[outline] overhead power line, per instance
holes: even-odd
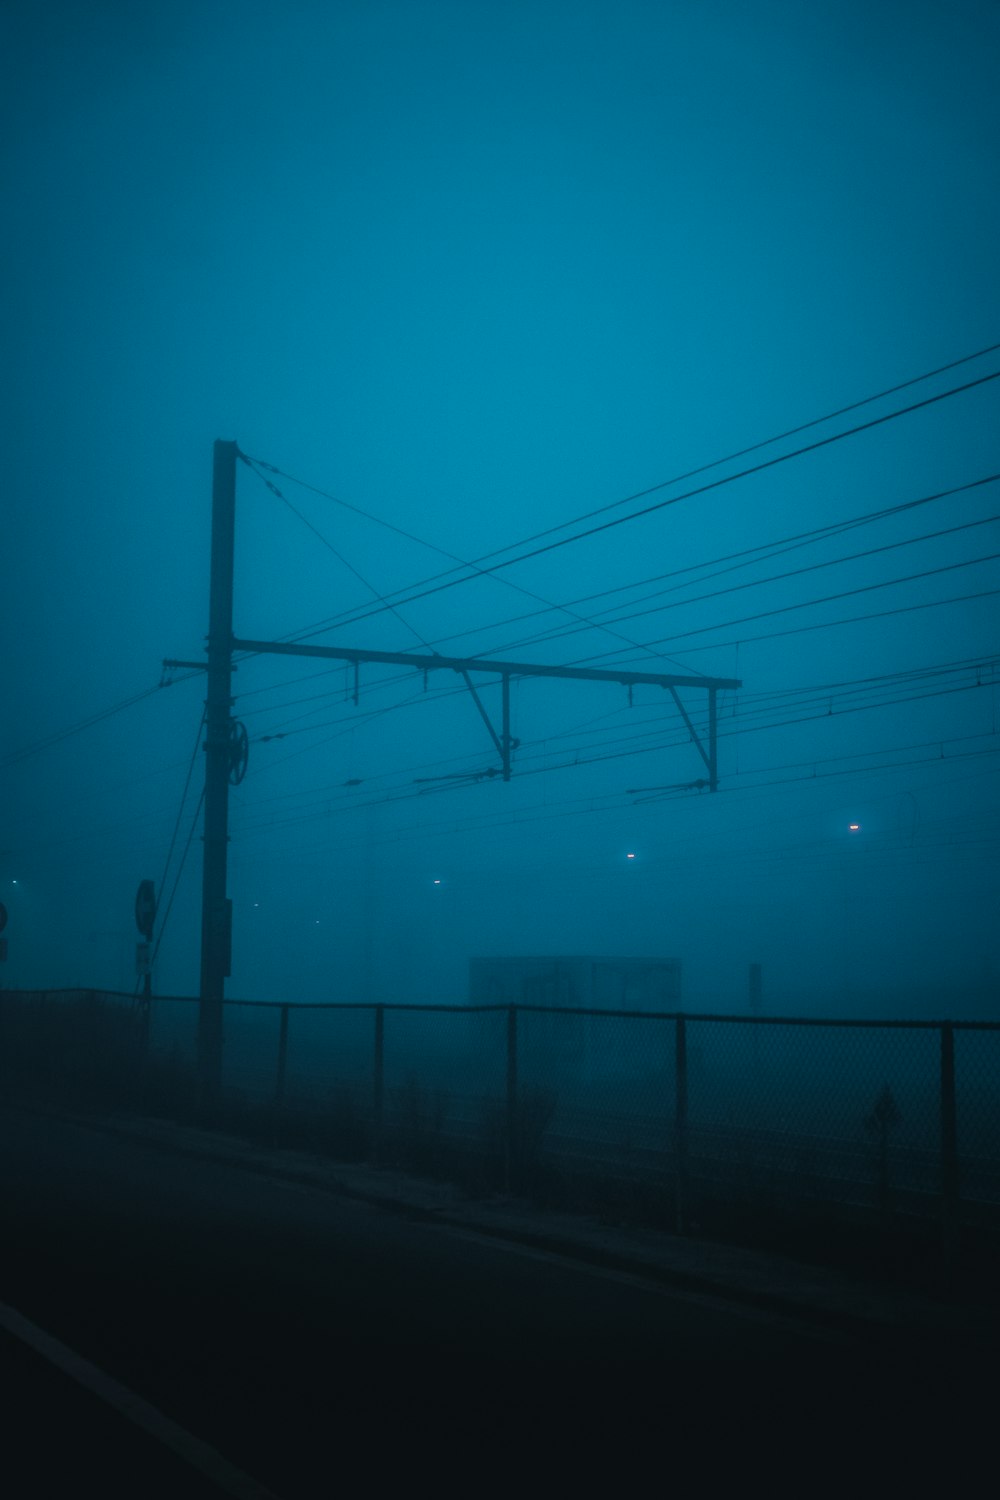
[[[703,789],[696,782],[675,783],[659,795],[637,798],[626,792],[609,793],[537,805],[534,809],[521,807],[514,813],[485,813],[434,825],[426,822],[396,829],[385,840],[375,840],[376,844],[397,841],[411,832],[425,837],[436,832],[465,833],[490,827],[535,821],[534,812],[542,818],[561,815],[558,808],[577,805],[580,816],[614,811],[626,806],[703,795]],[[860,777],[888,770],[902,770],[925,764],[942,764],[1000,754],[999,747],[895,761],[867,767],[850,767],[840,774]],[[417,789],[370,799],[350,807],[330,808],[323,817],[336,817],[379,806],[424,799],[428,796],[466,789],[475,782],[450,782],[433,788],[424,786]],[[824,779],[824,774],[781,777],[768,782],[744,781],[743,775],[766,775],[770,768],[762,767],[750,773],[734,773],[719,790],[728,795],[766,789],[783,785]],[[314,826],[321,819],[314,814],[240,827],[244,837],[304,823]],[[833,764],[818,757],[816,764]],[[933,744],[953,743],[946,740]]]
[[[979,686],[985,672],[996,674],[996,655],[970,658],[855,679],[806,685],[760,693],[741,693],[736,732],[740,732],[750,718],[774,713],[788,707],[793,697],[801,709],[810,700],[826,705],[846,696],[881,694],[880,705],[889,707],[900,699],[884,696],[893,686],[904,687],[960,674],[975,675]],[[522,742],[518,757],[521,764],[538,758],[537,749],[582,734],[586,736],[605,732],[612,727],[601,721],[630,712],[624,708],[564,731]],[[335,726],[339,732],[293,754],[301,755],[355,731],[356,717],[338,718],[287,730],[261,739],[311,733]],[[391,776],[402,776],[466,760],[468,755],[464,754],[436,759],[355,780],[348,784],[370,786]],[[680,717],[669,708],[663,713],[636,721],[631,715],[624,738],[604,742],[608,744],[632,742],[644,737],[635,732],[649,724],[656,724],[660,732],[669,725],[680,725]],[[304,788],[301,792],[279,794],[273,798],[257,799],[252,805],[256,807],[271,801],[284,801],[290,797],[310,796],[325,799],[331,791],[341,793],[347,783],[339,782],[332,786]],[[376,711],[380,715],[412,707],[423,698],[411,697]],[[462,694],[465,689],[457,688],[438,693],[438,698]],[[265,769],[281,765],[291,756],[269,762]],[[701,715],[694,713],[695,723],[701,723]],[[590,728],[592,723],[600,723],[600,729]],[[734,718],[727,715],[725,722],[731,724]],[[626,730],[624,724],[612,731]]]
[[[911,751],[935,748],[940,752],[934,759],[943,758],[943,746],[954,744],[965,744],[980,740],[998,738],[994,732],[988,731],[977,734],[953,736],[920,741],[828,756],[819,756],[757,768],[748,768],[740,772],[732,772],[732,778],[742,778],[785,770],[797,770],[847,762],[863,760]],[[669,785],[627,788],[624,795],[636,797],[651,793],[668,791],[674,789]],[[868,768],[862,766],[856,768],[860,774]]]
[[[935,531],[882,544],[853,553],[808,564],[780,573],[729,585],[707,592],[633,611],[632,605],[661,599],[665,592],[677,592],[676,588],[647,595],[631,602],[628,613],[614,616],[615,621],[621,623],[648,617],[653,614],[713,600],[733,593],[761,587],[850,562],[855,562],[905,547],[968,531],[1000,520],[999,513]],[[561,640],[580,633],[585,627],[560,626],[506,643],[483,653],[488,656],[496,652],[546,641]],[[988,482],[1000,480],[998,474],[928,498],[932,499],[943,498]]]
[[[786,629],[695,646],[684,646],[678,649],[682,655],[708,650],[715,651],[731,647],[739,647],[770,640],[884,618],[888,618],[927,609],[995,597],[1000,593],[1000,589],[988,589],[907,605],[900,605],[890,609],[825,621],[803,624]],[[591,658],[580,658],[584,663]]]
[[[864,526],[886,519],[993,481],[994,475],[955,488],[858,515],[843,521],[834,522],[719,556],[604,589],[567,601],[570,606],[587,604],[650,584],[697,573],[702,576],[661,592],[673,592],[785,554]],[[550,612],[542,609],[491,622],[436,641],[436,645],[531,619]]]
[[[886,770],[903,769],[919,765],[980,758],[1000,754],[1000,747],[962,752],[946,756],[938,755],[921,757],[917,759],[897,760],[873,766],[847,768],[836,771],[818,772],[789,777],[781,777],[765,782],[746,782],[734,785],[728,784],[723,790],[730,792],[759,790],[796,783],[813,782],[832,778],[873,774]],[[636,797],[636,805],[673,800],[676,794],[673,788],[666,788],[661,796]],[[766,767],[759,772],[741,774],[766,774]]]
[[[494,621],[435,639],[434,645],[439,646],[531,619],[558,610],[568,612],[574,607],[633,590],[646,584],[697,573],[702,576],[661,592],[673,592],[773,558],[860,527],[891,517],[994,481],[997,476],[989,476],[964,485],[866,513],[720,556],[605,589],[555,605]],[[547,639],[549,632],[542,632],[518,640],[525,643]],[[345,615],[343,623],[354,623]]]
[[[959,386],[834,434],[695,488],[683,493],[577,533],[570,537],[535,548],[516,557],[496,564],[486,571],[493,572],[528,560],[537,556],[634,521],[680,502],[711,491],[861,433],[1000,378],[1000,369]]]
[[[155,945],[151,958],[151,967],[155,965],[171,913],[175,898],[198,823],[205,797],[205,792],[203,787],[197,803],[185,845],[180,859],[172,888],[159,928]]]
[[[396,607],[372,584],[287,497],[276,484],[260,471],[260,466],[241,452],[237,455],[261,480],[267,489],[289,509],[297,518],[373,596],[386,609],[428,650],[433,649],[416,628],[409,623]]]
[[[403,617],[390,597],[379,593],[308,518],[290,502],[283,493],[262,471],[266,469],[276,473],[281,472],[260,460],[255,460],[240,452],[239,457],[262,481],[269,490],[286,505],[313,534],[363,583],[379,602],[379,608],[360,613],[353,611],[344,612],[351,620],[367,618],[371,615],[389,611],[430,651],[434,647]],[[519,594],[542,605],[545,610],[564,613],[581,626],[588,626],[594,623],[567,605],[553,604],[543,596],[509,579],[499,579],[501,583]],[[593,627],[639,651],[648,649],[607,625],[594,625]],[[462,568],[472,568],[473,572],[481,571],[473,565],[456,558]],[[289,641],[298,638],[295,631],[279,639]],[[648,654],[658,660],[663,660],[662,654],[650,649]],[[420,541],[410,532],[400,532],[410,539]],[[436,551],[443,551],[429,543],[422,543]],[[397,527],[390,526],[389,530],[400,531]],[[452,553],[442,553],[446,556],[453,557]]]
[[[705,561],[644,578],[633,583],[619,586],[567,601],[566,608],[634,589],[645,584],[678,577],[705,569],[717,569],[713,572],[703,573],[699,583],[749,565],[753,562],[765,560],[764,553],[770,558],[809,544],[882,519],[897,515],[996,481],[999,476],[990,475],[963,485],[851,517],[846,521],[834,523],[780,538]],[[561,606],[548,606],[544,609],[510,617],[455,634],[434,638],[430,643],[432,648],[439,648],[458,639],[464,639],[471,635],[517,623]],[[340,668],[324,668],[319,671],[302,674],[264,687],[240,691],[239,699],[242,706],[248,698],[272,692],[284,687],[333,675]],[[326,692],[295,698],[284,703],[244,710],[244,715],[265,713],[309,702],[320,702],[341,696],[341,688],[332,688]],[[407,680],[412,674],[400,673],[388,678],[380,678],[376,684],[366,683],[362,690],[366,695],[376,689],[380,691],[396,683]],[[543,632],[508,643],[508,647],[556,637],[556,628],[549,632]],[[693,578],[690,583],[678,584],[665,592],[675,592],[694,583]],[[927,540],[926,536],[916,539],[906,539],[891,546],[907,545],[911,540]],[[684,652],[705,649],[716,649],[712,647],[684,647]],[[484,651],[485,656],[507,647],[501,646]],[[773,574],[757,583],[776,581]],[[771,639],[771,635],[766,634],[749,639]],[[813,565],[817,567],[833,565],[827,562]],[[852,554],[852,559],[867,554]],[[778,631],[775,635],[791,633]],[[880,549],[868,549],[870,553]],[[635,599],[632,603],[643,602]],[[729,567],[719,565],[734,564]]]
[[[160,892],[164,890],[180,827],[191,781],[201,742],[201,736],[205,723],[205,711],[203,711],[196,733],[191,756],[184,783],[164,865],[158,888]]]
[[[179,681],[187,680],[199,674],[192,672],[170,682],[163,680],[116,703],[94,713],[77,722],[7,754],[0,761],[1,766],[14,765],[102,722],[121,713]]]
[[[527,545],[555,532],[633,502],[666,487],[678,484],[783,441],[867,406],[1000,350],[998,343],[865,397],[723,457],[697,467],[649,488],[582,514],[570,522],[565,522],[524,539],[516,545]]]
[[[289,816],[259,822],[253,820],[254,806],[247,807],[248,819],[239,823],[242,832],[289,826],[366,807],[394,803],[491,779],[488,770],[474,768],[458,775],[448,773],[436,779],[442,784],[432,788],[426,784],[428,778],[416,778],[408,787],[404,784],[375,797],[353,795],[341,789],[330,789],[339,792],[339,805],[332,805],[330,796],[319,796],[315,802],[289,810]],[[930,689],[875,701],[826,706],[826,696],[819,712],[794,714],[781,720],[748,726],[741,721],[719,731],[720,740],[813,723],[860,712],[931,700],[993,686],[992,679]],[[665,740],[654,734],[627,737],[623,742],[627,748],[614,749],[614,741],[605,746],[587,747],[602,753],[576,754],[555,764],[531,765],[532,756],[526,756],[518,776],[545,775],[683,748],[689,738],[678,729],[670,731],[675,737]],[[390,773],[405,776],[430,767],[426,765]],[[702,782],[683,782],[684,787],[700,788]],[[830,758],[817,755],[814,763],[826,763]],[[649,744],[637,743],[647,739],[656,741]]]
[[[441,581],[426,580],[428,587],[416,583],[409,593],[395,592],[395,603],[406,605],[484,576],[493,576],[501,570],[639,519],[681,502],[704,494],[890,422],[996,380],[1000,375],[998,370],[934,395],[799,447],[641,508],[626,515],[612,518],[563,538],[519,552],[517,556],[493,562],[496,552],[484,554],[465,565],[476,571],[456,578],[447,574],[437,575]],[[294,633],[294,639],[303,640],[324,632],[342,621],[336,616]],[[678,480],[668,480],[616,503],[625,504],[673,485]],[[369,617],[389,606],[381,606],[377,609],[350,615],[350,624]]]
[[[737,733],[751,718],[786,710],[793,698],[800,709],[811,701],[826,705],[849,696],[881,694],[882,705],[890,706],[899,699],[884,695],[895,686],[901,688],[961,674],[976,675],[978,684],[984,672],[996,670],[996,657],[981,657],[930,667],[837,682],[815,684],[757,694],[741,694],[738,712],[725,718],[726,724],[738,719]],[[636,732],[653,723],[660,731],[669,726],[681,727],[681,717],[668,706],[662,712],[637,720],[624,708],[599,716],[596,729],[590,723],[522,742],[518,757],[521,766],[538,757],[538,749],[578,736],[588,737],[610,731],[615,737],[605,744],[632,742],[644,737]],[[370,785],[391,775],[404,775],[467,760],[466,752],[367,777],[354,784]],[[282,733],[259,737],[264,740],[314,732],[341,725],[340,735],[353,732],[354,719],[337,718],[312,725],[293,727]],[[281,794],[274,800],[303,795],[322,796],[345,785],[341,782],[334,787],[305,789],[301,793]],[[376,711],[381,714],[412,707],[417,700],[410,698]],[[625,713],[630,715],[627,725],[609,726],[605,720]],[[695,710],[692,721],[704,729],[704,717]],[[438,698],[464,693],[459,687],[440,694]],[[321,742],[323,746],[339,736],[331,736]]]
[[[1000,553],[990,553],[982,556],[866,585],[858,586],[852,589],[791,604],[777,607],[751,615],[691,629],[661,638],[663,642],[669,643],[711,631],[768,618],[800,609],[840,600],[904,583],[912,582],[1000,559]],[[602,661],[621,652],[608,652],[586,658],[587,662]]]
[[[626,496],[529,535],[469,562],[357,505],[260,459],[251,460],[258,466],[450,560],[458,566],[442,573],[428,577],[410,587],[417,588],[449,576],[453,572],[475,567],[496,557],[618,508],[742,458],[896,394],[1000,350],[1000,343],[994,343],[979,350],[835,409],[815,418]]]

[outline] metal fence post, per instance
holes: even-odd
[[[384,1006],[380,1004],[375,1006],[373,1082],[373,1106],[372,1159],[374,1164],[379,1165],[381,1155],[384,1113]]]
[[[279,1145],[280,1123],[285,1101],[289,1012],[289,1004],[282,1004],[280,1008],[280,1019],[274,1101],[275,1124],[274,1129],[274,1145]]]
[[[507,1055],[506,1110],[505,1177],[505,1191],[510,1192],[516,1180],[517,1088],[517,1006],[509,1006],[507,1012]]]
[[[955,1073],[954,1032],[952,1023],[946,1022],[941,1027],[940,1082],[940,1129],[942,1228],[943,1250],[946,1267],[951,1267],[954,1257],[959,1205],[959,1169],[957,1135],[957,1115]]]
[[[678,1015],[675,1019],[675,1220],[676,1232],[682,1235],[687,1232],[688,1211],[687,1198],[687,1129],[688,1095],[686,1028],[684,1015]]]
[[[152,1003],[150,995],[144,995],[140,1001],[140,1050],[141,1062],[143,1070],[148,1069],[151,1035],[151,1013]]]

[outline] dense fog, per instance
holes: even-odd
[[[5,494],[0,573],[5,655],[0,897],[8,912],[3,987],[136,989],[134,893],[141,878],[158,887],[154,993],[194,996],[199,984],[203,673],[162,660],[202,661],[207,623],[213,439],[240,444],[236,517],[235,634],[249,638],[739,679],[719,696],[717,793],[676,701],[661,687],[513,678],[511,782],[472,695],[456,672],[364,665],[333,662],[237,653],[233,712],[249,733],[248,774],[231,792],[232,996],[279,1001],[465,1002],[474,957],[553,955],[677,960],[684,1010],[748,1013],[750,964],[761,964],[763,1014],[996,1017],[1000,935],[996,919],[998,574],[997,8],[989,4],[456,4],[95,4],[5,5],[0,23],[7,267],[4,324]],[[704,744],[708,698],[696,684],[677,693]],[[473,673],[482,706],[500,732],[499,679]]]

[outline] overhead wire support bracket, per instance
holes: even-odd
[[[478,658],[468,658],[409,652],[391,652],[339,646],[324,646],[292,641],[268,641],[232,638],[232,650],[256,655],[275,654],[403,666],[418,671],[450,670],[460,673],[466,670],[500,676],[527,677],[606,682],[624,685],[649,685],[667,688],[671,686],[737,691],[742,685],[741,680],[706,676],[701,674],[653,673],[617,668],[598,668],[552,665]]]
[[[517,743],[510,733],[510,678],[539,678],[616,683],[632,689],[636,685],[658,686],[670,691],[708,771],[709,790],[717,790],[717,691],[739,689],[742,684],[738,679],[716,678],[695,674],[669,674],[613,669],[550,665],[405,652],[391,652],[358,648],[233,638],[232,649],[256,655],[273,654],[336,660],[357,664],[361,662],[409,667],[424,674],[425,680],[431,671],[452,670],[463,677],[503,762],[503,780],[510,781],[512,752]],[[470,678],[472,672],[500,676],[503,698],[501,735],[497,733]],[[678,687],[708,691],[709,720],[707,749],[676,692]]]

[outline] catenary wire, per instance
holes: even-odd
[[[258,469],[254,461],[239,453],[240,458],[261,480],[267,489],[289,509],[298,519],[377,600],[428,650],[434,650],[416,628],[400,613],[399,609],[374,587],[368,580],[285,495],[276,484]]]
[[[866,520],[897,513],[901,510],[908,510],[919,505],[926,504],[933,499],[945,498],[967,487],[974,487],[980,484],[988,483],[995,478],[991,474],[990,477],[973,481],[972,486],[959,486],[953,490],[943,490],[935,495],[926,496],[915,501],[907,501],[897,507],[892,507],[888,510],[872,511],[865,516],[855,517],[848,522],[840,523],[845,527],[858,525]],[[274,703],[245,711],[243,716],[278,711],[283,708],[291,708],[307,702],[320,702],[340,695],[340,687],[333,687],[325,693],[317,693],[295,699],[291,699],[284,703]],[[249,697],[278,690],[285,685],[293,685],[297,682],[306,681],[313,681],[320,676],[329,676],[341,669],[338,667],[325,667],[317,672],[308,672],[294,678],[284,679],[278,684],[271,684],[266,687],[253,688],[240,694],[240,704]],[[376,688],[380,691],[395,682],[406,681],[413,673],[403,672],[387,678],[380,678],[374,689],[369,683],[363,689],[364,693],[368,693]],[[643,579],[642,582],[653,582],[659,577],[671,577],[686,571],[691,571],[691,568],[679,568],[671,573],[661,574],[650,579]],[[811,538],[828,533],[833,528],[820,528],[815,531],[802,534],[806,538]],[[438,646],[450,640],[459,639],[459,636],[444,636],[432,641],[432,646]],[[512,624],[519,619],[530,617],[526,615],[511,618],[496,622],[497,626],[504,624]],[[907,538],[899,543],[894,543],[894,546],[902,546],[911,540],[928,540],[927,536],[920,538]],[[608,592],[618,592],[622,589],[608,589],[600,594],[588,595],[589,598],[603,597]],[[866,553],[853,553],[851,560],[863,555],[869,555],[879,549],[871,549]],[[822,568],[822,565],[832,565],[832,561],[847,561],[847,559],[832,559],[830,561],[815,565]],[[783,541],[792,541],[797,544],[801,537],[783,538]],[[771,636],[758,636],[750,639],[771,639]],[[499,646],[494,650],[511,648],[511,642],[506,646]],[[729,556],[745,556],[745,553],[733,553]],[[483,624],[483,627],[477,627],[477,631],[485,628],[494,628]],[[544,635],[536,637],[528,637],[528,639],[544,639]],[[622,588],[632,588],[637,585],[622,585]],[[581,603],[586,600],[571,600],[571,603]],[[772,543],[765,546],[780,546],[781,543]],[[729,561],[729,558],[721,558],[714,561]],[[463,636],[468,636],[469,631],[463,631]],[[755,548],[753,552],[760,552],[759,546]],[[687,651],[700,648],[683,648]],[[513,645],[520,645],[523,642],[514,642]],[[780,574],[782,578],[791,574]],[[758,582],[769,582],[763,579]],[[695,600],[687,600],[688,604]],[[300,715],[300,717],[307,717],[307,715]],[[694,564],[695,568],[700,564]],[[488,655],[494,652],[487,652]]]
[[[713,578],[757,564],[847,532],[993,481],[995,475],[965,485],[819,527],[749,548],[745,548],[701,563],[690,564],[625,584],[618,585],[567,601],[569,605],[587,604],[617,594],[625,593],[648,584],[699,572],[703,569],[716,569],[662,592],[672,592],[684,587],[697,586]],[[443,639],[452,640],[532,619],[549,612],[544,609],[504,618]],[[444,644],[439,638],[436,645]]]
[[[885,551],[937,538],[949,532],[972,528],[997,519],[995,516],[966,523],[962,526],[946,529],[912,538],[907,538],[836,559],[829,559],[778,575],[774,575],[703,595],[676,602],[677,604],[701,602],[716,597],[724,593],[778,581],[807,572],[849,561],[854,561]],[[881,511],[873,512],[845,523],[841,523],[844,527],[857,525],[864,521],[911,509],[938,499],[947,498],[964,491],[997,481],[1000,475],[990,475],[967,484],[943,491]],[[493,655],[500,651],[507,650],[542,640],[560,638],[564,635],[576,633],[572,628],[560,627],[556,630],[525,638],[490,649],[483,655]],[[277,710],[282,707],[296,706],[300,703],[338,696],[339,689],[331,689],[327,694],[315,694],[311,698],[300,698],[281,705],[271,705],[267,708],[251,709],[249,713],[259,713]],[[311,680],[317,676],[327,675],[340,668],[330,668],[318,673],[306,674],[305,678],[291,679],[292,682],[303,680]],[[437,639],[431,643],[429,649],[433,649],[458,636],[450,636]],[[821,528],[818,532],[806,533],[806,538],[829,532],[830,528]],[[405,673],[397,675],[387,681],[402,681],[410,674]],[[498,622],[498,625],[513,623],[524,616],[505,621]],[[642,611],[628,618],[637,618],[641,614],[651,613],[656,611]],[[256,689],[251,691],[257,694],[271,689]],[[782,542],[776,542],[767,546],[781,546]],[[617,592],[620,590],[608,590],[601,593]],[[669,577],[675,574],[669,573],[659,577]],[[384,686],[387,680],[383,679],[379,686]],[[799,541],[798,537],[784,540]],[[691,571],[689,569],[682,569],[675,572]],[[599,594],[588,597],[594,598],[603,596]],[[642,582],[650,582],[654,579],[647,579]],[[624,587],[634,587],[637,585],[628,585]],[[668,605],[661,608],[676,607]],[[490,628],[483,626],[480,630]],[[651,598],[659,597],[653,594]],[[639,600],[632,603],[644,602]],[[570,601],[576,603],[584,601]],[[739,556],[746,554],[733,554]],[[249,695],[243,694],[241,698]]]
[[[301,487],[454,561],[461,568],[475,567],[508,551],[521,547],[668,487],[678,484],[790,438],[986,356],[1000,349],[1000,343],[994,343],[979,350],[791,428],[630,495],[583,513],[569,520],[521,538],[516,542],[492,551],[469,563],[364,509],[260,459],[252,460],[263,468]],[[414,588],[450,575],[454,569],[424,579]]]
[[[563,605],[553,605],[537,611],[532,611],[437,638],[431,643],[435,649],[454,641],[536,617],[554,610],[570,611],[572,606],[592,602],[610,595],[708,568],[718,569],[665,592],[706,582],[713,577],[772,558],[842,533],[996,481],[1000,476],[990,475],[956,487],[827,525],[729,554],[698,564],[693,564],[568,601]],[[566,627],[553,627],[551,631],[538,633],[483,652],[488,655],[538,641],[560,638]],[[893,545],[906,545],[902,542]]]
[[[825,559],[777,574],[733,584],[701,594],[668,602],[614,617],[616,622],[632,621],[669,610],[714,600],[730,594],[779,582],[846,563],[855,562],[905,547],[965,532],[1000,521],[999,513],[928,533],[901,539],[830,559]],[[485,657],[528,645],[570,638],[588,627],[564,625],[483,651]],[[628,608],[661,597],[669,589],[632,601]],[[999,474],[990,476],[991,481],[1000,480]],[[943,492],[952,495],[958,491]]]
[[[292,504],[278,487],[261,472],[258,461],[239,454],[244,461],[272,493],[285,503],[288,507],[308,528],[369,590],[379,602],[379,608],[369,613],[380,613],[387,609],[415,635],[428,650],[433,652],[434,648],[403,617],[394,603],[374,589],[328,540],[323,533]],[[586,626],[592,623],[569,606],[555,605],[537,593],[509,579],[500,579],[503,585],[551,610],[559,611],[568,615],[580,625]],[[663,660],[662,653],[645,647],[607,625],[593,626],[638,651],[647,651],[654,659]],[[294,634],[282,639],[294,639]],[[364,613],[356,618],[367,618]],[[462,565],[475,568],[473,564]]]
[[[889,707],[912,700],[897,694],[886,696],[887,689],[904,689],[921,682],[953,676],[959,672],[976,673],[976,680],[967,687],[994,686],[996,679],[982,680],[983,666],[988,665],[995,671],[995,659],[985,659],[982,664],[928,672],[919,676],[891,676],[836,685],[818,685],[798,689],[795,707],[801,709],[818,705],[824,706],[824,712],[811,718],[828,718],[832,704],[866,695],[881,694],[870,706]],[[578,750],[618,744],[632,744],[668,730],[679,731],[683,721],[678,713],[668,710],[663,713],[612,730],[612,736],[590,745],[577,745]],[[580,735],[607,735],[610,726],[602,725],[595,730],[581,726],[522,743],[517,760],[519,774],[535,760],[547,758],[549,746]],[[762,700],[740,708],[738,719],[727,718],[726,723],[738,725],[731,730],[723,728],[718,736],[724,739],[742,733],[751,721],[788,710],[788,693],[761,696]],[[399,776],[469,760],[466,752],[452,757],[440,757],[417,765],[354,779],[352,785],[367,785],[394,776]],[[347,785],[341,781],[336,787],[306,788],[297,793],[279,794],[273,801],[294,795],[327,798],[330,792]],[[704,733],[705,727],[703,715],[695,711],[693,723]],[[781,727],[785,720],[760,726],[764,728]],[[688,742],[689,732],[674,743],[681,745]],[[656,725],[655,730],[639,733],[647,725]],[[258,800],[251,805],[258,808],[262,802]],[[805,722],[800,717],[790,722]]]
[[[155,966],[177,892],[205,798],[205,792],[203,787],[198,800],[186,842],[180,860],[165,912],[161,922],[151,960],[151,967]]]
[[[157,890],[162,892],[165,888],[166,882],[178,835],[201,740],[201,733],[206,723],[207,707],[202,714],[195,737],[195,740],[169,844],[168,850]],[[140,987],[140,980],[136,980],[136,994]],[[157,941],[154,957],[159,945]]]
[[[886,610],[846,617],[835,620],[803,624],[783,630],[736,638],[726,641],[679,648],[679,653],[685,655],[706,650],[713,651],[733,647],[739,648],[759,642],[878,619],[889,618],[921,610],[995,597],[1000,593],[1000,589],[988,589],[907,605],[902,605]],[[580,658],[582,663],[590,658]],[[619,664],[627,666],[627,662]]]
[[[413,591],[395,601],[399,604],[408,604],[484,576],[493,576],[499,571],[639,519],[691,498],[696,497],[875,428],[1000,378],[1000,369],[978,378],[815,441],[654,503],[624,516],[619,516],[564,538],[521,552],[518,556],[479,567],[495,554],[486,554],[469,562],[468,566],[478,571],[459,578],[447,577],[432,586],[413,585]],[[290,634],[286,639],[302,640],[324,633],[339,621],[336,616]],[[382,612],[387,605],[351,617],[351,624]],[[662,488],[673,481],[666,481],[628,499],[641,498]]]
[[[47,749],[132,707],[180,681],[190,680],[201,674],[192,672],[171,681],[161,681],[118,702],[94,713],[79,721],[27,745],[10,752],[0,760],[2,766],[14,765]]]
[[[720,738],[764,732],[857,712],[938,698],[975,690],[991,684],[969,684],[954,688],[944,688],[894,699],[889,703],[850,704],[835,710],[789,718],[781,721],[720,732]],[[558,764],[518,769],[518,779],[540,774],[547,775],[557,772],[680,748],[689,742],[687,736],[671,741],[603,754],[584,756],[577,755]],[[355,801],[352,807],[328,808],[325,816],[362,807],[410,800],[415,796],[425,796],[432,790],[437,793],[454,789],[454,783],[432,788],[421,786],[418,791],[404,788],[391,789],[383,796],[372,799]],[[248,821],[242,824],[242,832],[287,826],[295,823],[312,821],[319,815],[300,808],[293,811],[289,817],[255,824]]]
[[[425,821],[397,828],[382,838],[371,838],[368,847],[380,847],[399,842],[409,836],[425,838],[431,836],[478,834],[489,828],[506,827],[564,816],[583,815],[592,816],[616,812],[637,802],[623,800],[626,794],[620,792],[588,795],[555,803],[539,803],[508,813],[488,813],[429,824]],[[904,770],[923,764],[950,765],[954,762],[1000,754],[998,748],[986,751],[976,751],[885,764],[877,767],[850,767],[844,774],[859,778],[889,770]],[[811,783],[821,778],[807,776],[781,778],[769,783],[756,782],[732,785],[728,779],[715,795],[756,792],[795,782]],[[347,815],[373,807],[411,800],[426,793],[420,792],[370,800],[355,807],[331,810],[330,816]],[[674,796],[664,796],[650,801],[683,800],[703,795],[703,790],[691,782],[679,784]],[[279,824],[259,825],[244,832],[264,834],[297,821],[315,823],[315,819],[289,820]],[[753,774],[765,774],[768,768],[759,768]],[[301,848],[285,852],[292,856]],[[568,813],[561,810],[568,806],[574,810]],[[448,792],[451,787],[437,789]],[[249,852],[243,857],[254,858]]]
[[[961,673],[976,673],[978,686],[984,669],[996,670],[996,658],[991,655],[940,664],[934,667],[918,668],[832,683],[811,684],[765,693],[741,695],[739,712],[739,726],[734,732],[739,734],[750,718],[780,712],[794,696],[800,708],[812,702],[830,704],[834,698],[879,693],[884,707],[899,701],[897,697],[884,697],[886,691]],[[535,758],[536,749],[576,735],[606,733],[606,726],[593,730],[584,723],[564,732],[549,733],[533,741],[525,741],[518,753],[518,767]],[[409,768],[399,768],[360,779],[367,785],[373,781],[466,760],[467,753],[450,757],[439,757]],[[639,738],[634,731],[648,723],[680,725],[679,715],[671,711],[652,719],[632,720],[628,731],[617,743]],[[341,725],[340,735],[353,732],[353,721],[340,718],[290,731],[294,733],[304,733]],[[278,794],[277,801],[288,795],[322,796],[334,788],[305,788],[298,794]],[[388,706],[382,713],[411,706],[420,699],[407,699],[402,703]],[[599,721],[629,711],[623,708],[598,717]],[[695,721],[703,730],[702,715],[695,711]],[[463,689],[454,689],[439,695],[438,699],[459,692]],[[332,736],[321,743],[329,743]]]
[[[994,561],[1000,558],[1000,553],[989,553],[977,558],[968,559],[892,579],[888,579],[832,594],[777,607],[751,615],[691,629],[661,638],[666,642],[672,642],[714,630],[757,621],[795,610],[833,602],[904,583],[923,580],[927,578]],[[607,652],[585,658],[589,662],[605,660],[621,652]]]

